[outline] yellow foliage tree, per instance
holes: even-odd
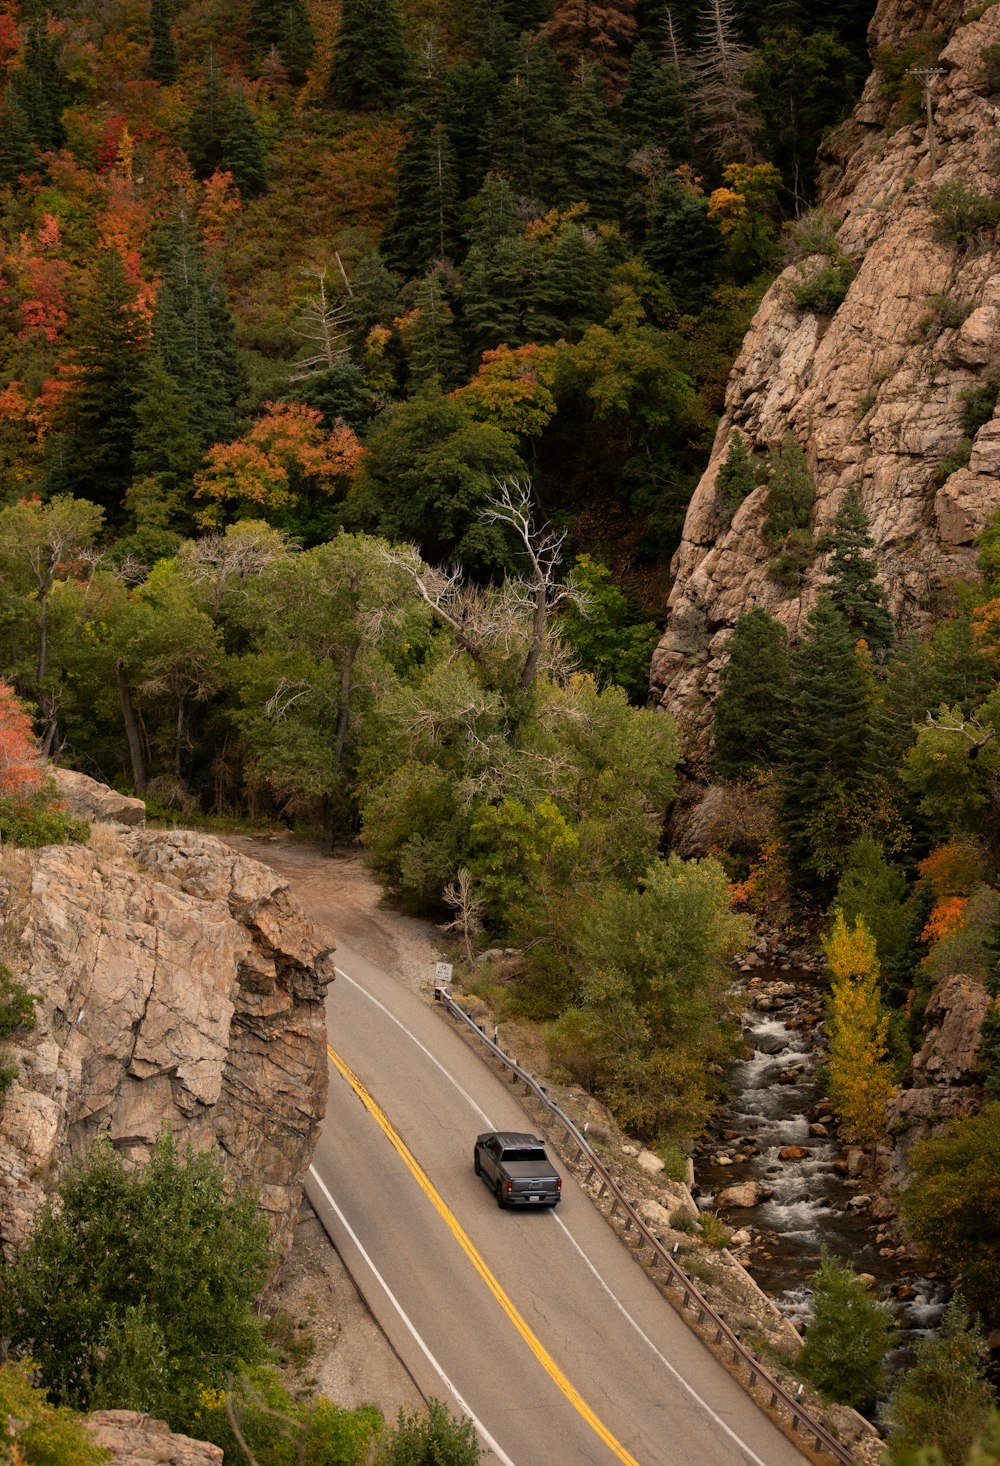
[[[841,1122],[849,1128],[860,1143],[873,1149],[886,1132],[886,1102],[893,1089],[892,1073],[886,1061],[888,1017],[881,1009],[879,986],[880,971],[875,942],[861,917],[851,930],[839,911],[833,926],[821,942],[833,977],[827,1005],[827,1026],[829,1042],[829,1089],[831,1102]]]

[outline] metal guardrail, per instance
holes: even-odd
[[[519,1083],[558,1121],[577,1150],[577,1159],[588,1168],[582,1182],[586,1186],[596,1174],[601,1183],[594,1201],[610,1196],[609,1222],[621,1211],[626,1232],[635,1229],[641,1244],[651,1251],[651,1265],[659,1264],[666,1269],[666,1284],[680,1290],[682,1312],[689,1309],[700,1327],[714,1334],[714,1345],[730,1353],[732,1364],[742,1368],[735,1376],[748,1390],[769,1393],[769,1408],[783,1407],[790,1418],[791,1429],[813,1439],[816,1448],[829,1454],[844,1466],[854,1466],[855,1456],[823,1427],[768,1371],[719,1315],[639,1215],[579,1129],[537,1081],[500,1048],[454,1000],[447,986],[437,985],[433,995],[452,1016],[464,1023],[511,1074],[511,1083]]]

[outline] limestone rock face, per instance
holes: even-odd
[[[109,1410],[91,1413],[86,1419],[88,1432],[96,1443],[109,1451],[109,1466],[221,1466],[224,1453],[220,1447],[172,1433],[166,1424],[141,1413],[125,1410]]]
[[[99,1133],[130,1155],[142,1157],[164,1127],[196,1148],[219,1146],[231,1175],[259,1190],[279,1247],[289,1243],[308,1163],[326,1102],[327,1073],[324,993],[333,975],[332,954],[276,874],[204,834],[123,830],[103,832],[97,846],[56,846],[7,858],[12,875],[0,889],[0,929],[20,980],[41,998],[35,1031],[20,1040],[15,1056],[21,1074],[0,1108],[0,1245],[9,1254],[28,1232],[36,1211],[61,1169]]]
[[[911,1066],[912,1086],[898,1090],[890,1101],[887,1114],[893,1144],[890,1183],[905,1183],[907,1158],[916,1143],[942,1131],[951,1119],[980,1112],[983,1094],[976,1075],[982,1023],[992,999],[981,981],[964,975],[952,975],[943,980],[933,992],[926,1011],[926,1037]]]
[[[880,574],[898,627],[919,625],[933,592],[975,568],[975,537],[999,502],[1000,418],[996,415],[976,433],[967,465],[948,473],[948,460],[961,453],[969,391],[983,386],[1000,353],[1000,249],[992,234],[966,250],[934,238],[933,196],[940,186],[959,179],[991,197],[996,195],[998,99],[987,94],[980,51],[1000,42],[1000,7],[962,26],[963,0],[933,0],[928,4],[881,0],[869,33],[870,45],[902,48],[919,29],[939,29],[947,39],[933,91],[938,167],[932,176],[924,121],[892,129],[878,74],[873,74],[853,116],[828,143],[822,209],[842,221],[836,240],[858,269],[845,299],[831,319],[797,308],[790,287],[826,260],[822,256],[790,265],[768,291],[750,328],[728,383],[725,407],[708,467],[693,496],[675,561],[670,620],[654,657],[651,676],[654,701],[677,715],[695,755],[708,749],[709,710],[733,625],[741,612],[760,604],[795,633],[824,584],[829,552],[816,552],[799,594],[791,598],[766,575],[771,549],[761,536],[767,490],[759,487],[744,501],[727,527],[717,502],[715,480],[736,429],[757,454],[775,446],[791,430],[805,449],[818,488],[810,526],[817,542],[830,531],[846,490],[858,486],[875,541]]]

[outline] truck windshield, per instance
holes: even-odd
[[[544,1150],[537,1148],[521,1148],[519,1149],[508,1149],[503,1152],[503,1160],[509,1162],[545,1162],[546,1158]]]

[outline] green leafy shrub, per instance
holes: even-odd
[[[859,1407],[875,1398],[882,1378],[884,1358],[890,1346],[893,1326],[888,1307],[873,1297],[848,1264],[824,1252],[820,1267],[813,1278],[813,1319],[807,1331],[805,1343],[798,1357],[798,1366],[824,1397],[839,1403]]]
[[[981,428],[992,419],[1000,392],[1000,378],[992,376],[978,386],[967,389],[959,394],[965,405],[963,416],[963,431],[968,440],[973,440]]]
[[[923,1446],[936,1446],[944,1466],[963,1466],[975,1439],[987,1427],[993,1395],[986,1376],[989,1360],[988,1350],[960,1296],[954,1297],[946,1310],[939,1331],[920,1341],[913,1366],[903,1374],[893,1388],[887,1412],[894,1451]]]
[[[788,533],[778,555],[767,562],[767,576],[790,597],[799,593],[803,575],[811,561],[814,550],[813,538],[806,529],[795,529]]]
[[[372,1404],[350,1409],[340,1407],[323,1396],[297,1399],[287,1392],[276,1369],[266,1366],[240,1373],[221,1391],[203,1391],[197,1436],[224,1448],[226,1461],[243,1462],[246,1457],[237,1440],[226,1407],[232,1410],[243,1438],[259,1466],[295,1466],[299,1460],[314,1466],[362,1466],[370,1461],[383,1427],[382,1413]]]
[[[0,1460],[6,1463],[15,1460],[25,1466],[101,1466],[107,1459],[107,1452],[93,1442],[83,1422],[69,1410],[53,1407],[34,1381],[34,1368],[30,1361],[6,1362],[0,1368]],[[16,1458],[9,1453],[11,1447],[16,1449]]]
[[[477,1466],[482,1454],[470,1419],[457,1420],[451,1417],[445,1405],[439,1400],[431,1398],[425,1412],[408,1415],[400,1410],[396,1425],[386,1435],[376,1456],[377,1466]]]
[[[59,796],[54,784],[49,780],[44,786],[26,796],[0,798],[0,842],[22,847],[35,848],[51,844],[86,841],[89,831],[88,822],[73,818],[57,807]]]
[[[987,90],[990,95],[994,95],[1000,91],[1000,45],[992,44],[981,49],[980,55],[983,71],[983,79]]]
[[[32,1358],[56,1403],[89,1409],[95,1399],[157,1414],[177,1429],[193,1430],[204,1389],[222,1388],[229,1371],[261,1360],[265,1352],[262,1325],[254,1307],[270,1266],[268,1227],[249,1192],[229,1195],[220,1155],[208,1152],[178,1156],[171,1136],[162,1136],[143,1169],[130,1168],[106,1141],[98,1142],[60,1181],[56,1196],[43,1207],[31,1237],[0,1283],[0,1308],[4,1330],[16,1352]]]
[[[990,1103],[979,1116],[963,1117],[953,1122],[946,1133],[918,1144],[911,1155],[912,1182],[900,1196],[900,1207],[910,1235],[923,1257],[952,1277],[961,1275],[963,1292],[970,1306],[981,1310],[989,1322],[1000,1317],[1000,1103]]]
[[[954,179],[938,188],[932,197],[931,206],[935,219],[933,231],[936,240],[965,248],[974,243],[983,231],[995,228],[1000,218],[1000,201],[989,197],[963,179]]]
[[[821,315],[832,316],[843,302],[856,273],[853,263],[845,257],[841,256],[816,267],[791,286],[791,292],[795,305],[800,309],[814,312]]]
[[[836,236],[843,222],[842,218],[835,216],[820,209],[812,209],[798,219],[785,224],[786,260],[791,263],[813,255],[823,254],[833,258],[839,257],[841,253]]]

